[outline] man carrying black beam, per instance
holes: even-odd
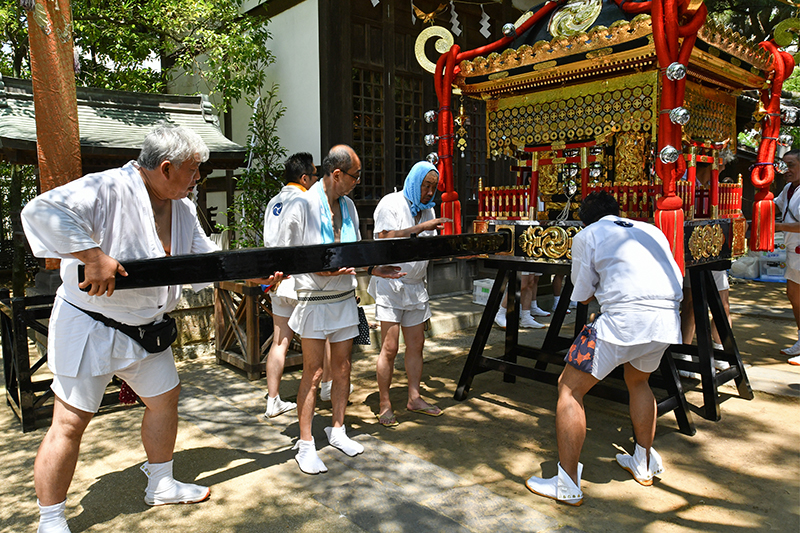
[[[300,426],[300,438],[295,447],[298,451],[296,459],[302,472],[313,475],[328,470],[317,454],[312,429],[317,390],[322,376],[325,341],[330,340],[332,385],[331,394],[333,415],[332,426],[324,429],[330,444],[352,457],[363,452],[363,446],[347,437],[344,423],[344,418],[350,383],[352,339],[358,335],[358,316],[355,295],[356,281],[354,268],[343,267],[335,271],[294,275],[298,304],[291,316],[289,326],[301,335],[303,356],[303,374],[297,398],[297,407]],[[360,181],[361,161],[350,146],[338,145],[332,148],[322,163],[323,177],[303,195],[289,206],[285,215],[284,241],[278,245],[286,247],[294,247],[332,243],[356,242],[360,240],[359,222],[354,203],[347,196]],[[373,275],[390,278],[402,277],[398,267],[380,266],[371,270]]]

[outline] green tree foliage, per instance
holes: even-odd
[[[706,0],[705,2],[709,10],[709,16],[747,38],[757,42],[763,41],[770,38],[776,25],[782,21],[797,14],[797,8],[786,3],[782,3],[777,0]]]
[[[285,113],[285,109],[278,97],[278,86],[274,85],[257,99],[249,127],[251,138],[249,149],[249,163],[246,169],[237,180],[236,189],[241,193],[236,195],[233,203],[228,210],[228,226],[218,226],[222,230],[233,231],[235,237],[231,242],[236,248],[263,246],[263,233],[264,211],[269,201],[282,187],[283,162],[286,156],[286,149],[282,147],[277,132],[277,123]]]
[[[81,56],[81,70],[77,78],[79,85],[110,89],[146,92],[165,92],[171,77],[187,73],[199,76],[204,80],[210,92],[217,95],[221,110],[227,110],[233,100],[258,93],[264,83],[264,68],[275,59],[267,47],[269,36],[266,17],[239,15],[240,0],[72,0],[75,45]],[[17,0],[0,0],[0,25],[3,41],[0,47],[0,71],[5,75],[30,77],[26,17]],[[151,65],[161,60],[162,69]]]

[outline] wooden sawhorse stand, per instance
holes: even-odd
[[[721,417],[717,387],[734,379],[740,397],[749,400],[754,397],[726,314],[719,293],[713,280],[712,271],[730,269],[730,261],[719,261],[703,265],[688,267],[687,272],[690,278],[697,340],[697,345],[684,344],[671,346],[677,369],[700,373],[704,405],[699,409],[701,417],[714,421],[719,421]],[[713,349],[710,320],[707,315],[710,310],[724,349],[722,351]],[[714,365],[715,360],[727,361],[731,367],[717,372]]]
[[[547,364],[564,365],[563,357],[586,322],[588,310],[586,305],[579,304],[576,313],[575,329],[573,337],[564,337],[559,334],[568,310],[572,288],[569,265],[534,262],[512,257],[501,258],[484,259],[485,267],[497,269],[497,274],[457,387],[454,398],[460,401],[466,399],[474,376],[490,370],[503,372],[505,382],[514,383],[517,376],[556,385],[560,372],[547,372]],[[547,274],[566,274],[561,298],[552,318],[541,349],[520,345],[518,337],[520,280],[519,271]],[[689,435],[696,433],[673,358],[668,352],[662,360],[659,372],[651,375],[651,384],[667,391],[668,396],[657,402],[658,416],[674,410],[681,433]],[[502,299],[504,285],[508,281],[514,281],[514,290],[509,290],[505,350],[502,358],[487,357],[483,354],[494,320]],[[624,402],[628,401],[628,392],[601,382],[593,387],[590,394]],[[522,365],[516,361],[520,357],[537,361],[533,367]],[[612,371],[612,376],[621,376],[622,368]]]

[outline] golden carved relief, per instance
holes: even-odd
[[[539,191],[540,195],[547,195],[552,196],[561,192],[558,183],[558,170],[556,166],[552,165],[540,165],[539,170]],[[548,156],[552,158],[552,153]],[[542,156],[542,158],[547,158],[546,156]]]
[[[638,184],[646,180],[645,171],[645,135],[642,133],[626,131],[618,133],[616,137],[616,146],[615,150],[616,162],[616,183],[620,185],[627,185]]]
[[[495,72],[548,61],[575,54],[586,53],[597,49],[606,48],[652,34],[651,15],[641,14],[629,22],[623,20],[613,24],[609,27],[597,26],[585,32],[580,32],[570,36],[554,39],[550,42],[540,41],[532,45],[522,45],[516,50],[509,50],[507,55],[501,58],[500,54],[490,54],[488,58],[478,57],[469,61],[465,60],[460,63],[461,71],[456,80],[457,84],[462,85],[464,78],[485,75]]]
[[[689,239],[689,250],[693,259],[697,260],[718,257],[722,249],[725,242],[725,236],[719,224],[709,224],[695,227]]]
[[[520,248],[528,257],[564,260],[571,260],[572,237],[580,231],[579,227],[571,226],[564,227],[560,226],[551,226],[547,227],[539,226],[531,226],[525,232],[521,234],[518,240],[518,244]]]

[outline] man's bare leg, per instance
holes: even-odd
[[[424,335],[424,323],[413,326],[402,328],[405,345],[405,366],[408,382],[408,396],[407,409],[412,410],[433,410],[430,414],[435,414],[440,412],[440,410],[430,405],[421,398],[420,389],[423,365]]]
[[[65,501],[70,484],[73,477],[79,454],[80,443],[84,432],[94,414],[74,408],[56,396],[54,405],[52,422],[41,444],[36,457],[34,467],[34,475],[35,491],[41,505],[45,506],[54,505]]]
[[[586,421],[583,400],[585,395],[598,381],[594,376],[579,370],[567,364],[558,381],[558,397],[556,413],[556,428],[559,459],[562,468],[578,486],[578,466],[581,450],[585,439],[586,429]]]
[[[382,340],[381,347],[376,366],[376,374],[379,391],[379,420],[386,424],[391,424],[396,420],[392,408],[390,397],[390,390],[396,356],[399,348],[399,341],[400,327],[399,323],[393,322],[381,321],[381,336]]]
[[[297,407],[300,430],[300,439],[304,441],[311,441],[313,437],[311,431],[316,401],[316,391],[322,376],[322,369],[326,340],[302,338],[303,362],[303,372],[297,398]]]
[[[349,395],[351,362],[352,338],[345,341],[331,343],[331,363],[330,368],[333,380],[331,391],[332,412],[332,426],[324,429],[330,444],[350,456],[361,454],[364,450],[362,445],[350,439],[346,434],[344,419],[346,407]]]
[[[149,461],[141,468],[148,477],[148,483],[145,493],[145,502],[149,505],[158,505],[180,503],[193,503],[205,500],[210,494],[209,487],[179,482],[173,478],[173,457],[178,425],[178,400],[181,387],[178,385],[169,391],[160,395],[151,397],[140,397],[146,407],[142,422],[141,437]]]
[[[301,470],[309,475],[327,471],[327,467],[318,457],[312,433],[312,425],[316,400],[317,388],[322,376],[322,370],[326,340],[302,338],[303,362],[303,372],[297,398],[297,408],[300,431],[300,437],[295,446],[298,452],[295,458]]]

